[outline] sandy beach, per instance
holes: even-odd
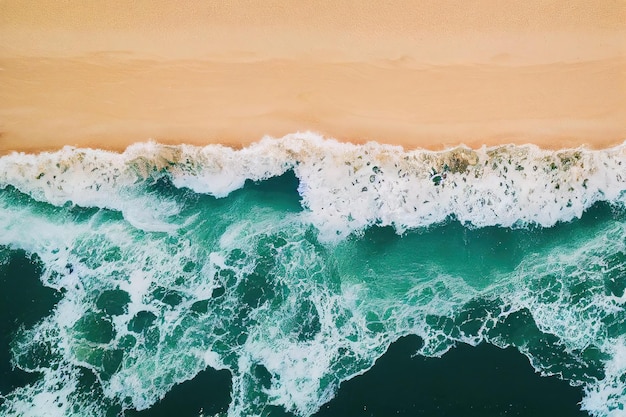
[[[469,4],[461,1],[429,1],[388,3],[380,1],[311,2],[273,1],[252,4],[244,1],[188,2],[183,7],[167,1],[111,2],[33,2],[5,1],[0,3],[0,155],[14,150],[32,152],[57,149],[67,144],[122,151],[128,144],[152,139],[164,143],[245,145],[267,135],[279,137],[292,132],[310,130],[342,140],[360,143],[372,140],[415,148],[440,149],[462,143],[471,146],[531,142],[550,149],[584,145],[598,149],[626,141],[626,1],[551,1],[507,2],[483,0]]]

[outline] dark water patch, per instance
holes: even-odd
[[[293,170],[288,170],[282,175],[273,177],[260,181],[252,181],[248,180],[245,187],[253,187],[257,190],[266,193],[277,193],[289,195],[297,194],[299,184],[299,180]]]
[[[18,333],[14,340],[22,347],[19,349],[13,349],[13,362],[20,367],[15,370],[21,373],[20,369],[29,372],[34,372],[40,368],[49,368],[52,363],[59,360],[58,355],[55,351],[54,346],[47,341],[37,340],[33,342],[29,340],[33,335],[26,333]]]
[[[165,304],[169,305],[171,307],[175,307],[183,301],[183,297],[177,292],[173,290],[169,290],[163,287],[157,287],[152,293],[153,298],[160,301]]]
[[[313,302],[309,300],[303,300],[297,308],[297,309],[294,319],[294,327],[291,331],[298,341],[303,342],[309,340],[313,340],[316,335],[321,331],[321,323],[320,323],[318,310]]]
[[[279,208],[288,212],[297,212],[302,211],[301,198],[298,192],[299,180],[296,176],[293,170],[289,170],[279,176],[273,177],[260,181],[255,181],[247,180],[242,192],[250,193],[254,194],[254,198],[261,204]]]
[[[238,296],[244,304],[251,308],[257,308],[273,299],[275,295],[275,278],[272,274],[259,272],[255,270],[244,279],[237,288]],[[263,266],[258,268],[265,272]]]
[[[102,387],[95,374],[89,369],[81,366],[78,371],[78,384],[80,388],[71,395],[81,399],[85,404],[92,404],[96,403],[100,404],[100,410],[103,417],[121,417],[122,407],[117,402],[106,397],[102,390]],[[85,412],[85,410],[76,409],[80,406],[75,405],[73,412]]]
[[[592,225],[600,223],[607,219],[618,220],[624,220],[626,217],[626,206],[612,202],[600,201],[595,203],[588,209],[585,212],[579,221],[585,224]]]
[[[184,382],[173,387],[162,400],[149,409],[141,411],[130,410],[125,413],[125,417],[169,417],[173,416],[186,417],[196,417],[203,413],[206,417],[226,412],[231,401],[230,394],[232,384],[230,373],[226,370],[216,370],[209,368],[195,375],[192,380]]]
[[[107,314],[112,315],[121,315],[127,313],[127,306],[130,301],[130,297],[129,294],[122,290],[117,289],[115,290],[108,290],[103,292],[97,299],[96,306]]]
[[[35,256],[31,256],[21,250],[10,250],[5,247],[0,247],[0,259],[6,259],[5,263],[0,262],[0,393],[5,394],[17,387],[32,383],[38,378],[36,374],[24,372],[18,368],[12,369],[10,346],[20,327],[29,328],[46,316],[54,307],[60,298],[60,294],[52,289],[44,287],[39,279],[42,271],[39,259]]]
[[[584,351],[567,349],[555,335],[542,332],[537,326],[530,311],[524,309],[513,313],[488,332],[490,339],[500,340],[515,346],[523,346],[545,372],[560,375],[568,380],[590,382],[596,379],[604,379],[602,361],[609,359],[601,354],[592,345]],[[585,361],[579,361],[580,356]]]
[[[518,229],[514,229],[515,232],[520,232],[528,243],[528,250],[539,251],[542,247],[549,246],[553,244],[565,244],[573,243],[577,241],[584,241],[588,239],[609,222],[622,221],[626,221],[626,212],[624,208],[608,202],[601,201],[595,203],[584,212],[580,218],[576,218],[568,222],[559,222],[551,227],[547,228],[531,225]]]
[[[145,331],[150,328],[157,317],[154,313],[147,311],[139,311],[130,321],[128,325],[128,330],[132,331],[136,333],[141,333]]]
[[[102,344],[109,343],[115,336],[115,332],[113,324],[109,317],[102,313],[87,313],[78,320],[74,326],[78,338],[82,338],[90,342]]]
[[[512,348],[502,350],[486,343],[476,346],[460,345],[447,353],[441,358],[426,358],[414,355],[423,342],[416,336],[408,336],[396,341],[368,372],[342,384],[336,397],[315,414],[316,417],[389,416],[424,416],[433,417],[444,416],[485,417],[489,416],[560,417],[586,417],[577,404],[582,400],[582,390],[555,378],[542,377],[534,372],[527,358]]]

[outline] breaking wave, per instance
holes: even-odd
[[[122,153],[67,147],[57,152],[29,155],[16,153],[0,158],[0,253],[22,250],[37,256],[42,266],[41,282],[62,295],[52,311],[35,326],[18,330],[11,349],[15,367],[41,375],[35,382],[3,394],[0,413],[10,415],[108,415],[149,408],[178,383],[190,379],[207,367],[230,370],[233,380],[229,416],[267,415],[274,406],[300,416],[310,416],[332,398],[341,382],[366,371],[399,337],[415,333],[424,340],[420,355],[441,356],[456,343],[514,346],[529,358],[537,371],[584,386],[583,408],[595,416],[616,416],[623,412],[626,395],[626,213],[626,145],[604,150],[574,149],[548,152],[531,145],[471,149],[463,147],[437,152],[376,144],[352,145],[306,133],[266,139],[239,150],[212,144],[206,147],[135,144]]]

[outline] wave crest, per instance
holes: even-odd
[[[243,149],[237,150],[219,145],[200,147],[185,145],[172,146],[144,143],[132,145],[122,154],[90,149],[65,148],[57,152],[36,155],[14,154],[0,158],[0,186],[12,185],[35,199],[58,205],[70,203],[82,206],[107,208],[120,211],[137,227],[147,230],[169,230],[169,219],[181,211],[176,202],[161,198],[157,199],[136,191],[166,176],[174,186],[221,198],[243,186],[247,180],[257,181],[280,175],[292,169],[300,181],[299,192],[311,222],[319,229],[323,240],[335,240],[363,230],[372,225],[393,226],[399,232],[440,222],[451,216],[463,223],[480,227],[498,225],[507,227],[534,224],[546,227],[581,216],[596,201],[621,201],[626,187],[626,144],[605,150],[573,149],[557,151],[542,150],[533,145],[485,147],[475,150],[463,146],[439,152],[423,150],[406,151],[399,147],[370,142],[364,145],[342,143],[311,133],[296,133],[277,139],[268,137]],[[143,207],[141,213],[133,212],[132,207]]]

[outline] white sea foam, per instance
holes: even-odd
[[[203,148],[183,147],[185,164],[174,164],[170,171],[174,184],[190,188],[197,192],[223,196],[243,184],[245,179],[259,180],[280,174],[292,168],[300,181],[299,191],[303,198],[303,204],[310,210],[312,222],[322,231],[323,237],[344,236],[374,224],[393,225],[399,231],[440,222],[452,215],[462,222],[481,227],[491,225],[512,226],[532,223],[546,226],[580,217],[583,211],[597,200],[616,201],[626,188],[626,146],[596,151],[581,148],[561,151],[545,151],[532,145],[495,147],[473,150],[463,147],[441,152],[419,150],[405,151],[399,147],[377,144],[355,145],[328,140],[311,133],[289,135],[281,139],[267,138],[240,151],[210,146]]]
[[[138,189],[150,184],[159,178],[159,159],[146,163],[143,156],[136,155],[131,147],[124,155],[98,150],[66,147],[54,153],[29,154],[15,153],[0,158],[0,187],[12,186],[38,200],[58,206],[62,206],[69,203],[83,207],[95,207],[111,209],[122,212],[127,220],[139,229],[154,231],[168,231],[173,229],[167,220],[179,213],[179,208],[175,201],[145,193],[139,193]],[[160,147],[153,144],[144,144],[140,147],[150,158],[150,152],[163,152]]]
[[[611,357],[605,368],[605,377],[593,384],[585,386],[585,396],[582,402],[582,409],[597,417],[623,417],[626,409],[626,384],[624,381],[624,375],[626,375],[626,339],[622,337],[617,340],[612,341],[606,348]]]
[[[312,223],[320,229],[322,239],[335,240],[375,224],[395,226],[398,232],[443,221],[450,216],[474,226],[500,225],[505,227],[534,224],[546,227],[581,216],[584,210],[597,201],[619,201],[626,189],[626,145],[604,150],[577,149],[558,151],[542,150],[533,145],[492,147],[473,150],[464,147],[438,152],[420,150],[404,151],[401,147],[377,144],[354,145],[325,139],[313,133],[296,133],[279,139],[267,138],[240,150],[217,145],[198,147],[185,145],[167,146],[150,143],[132,145],[122,154],[86,149],[65,148],[59,152],[35,155],[13,154],[0,158],[0,186],[11,185],[39,200],[62,206],[69,202],[80,206],[108,208],[121,211],[129,222],[142,230],[172,231],[174,227],[169,220],[181,210],[175,201],[137,191],[166,175],[175,186],[189,188],[197,192],[222,197],[243,186],[246,180],[260,180],[276,176],[292,168],[300,181],[299,191]]]

